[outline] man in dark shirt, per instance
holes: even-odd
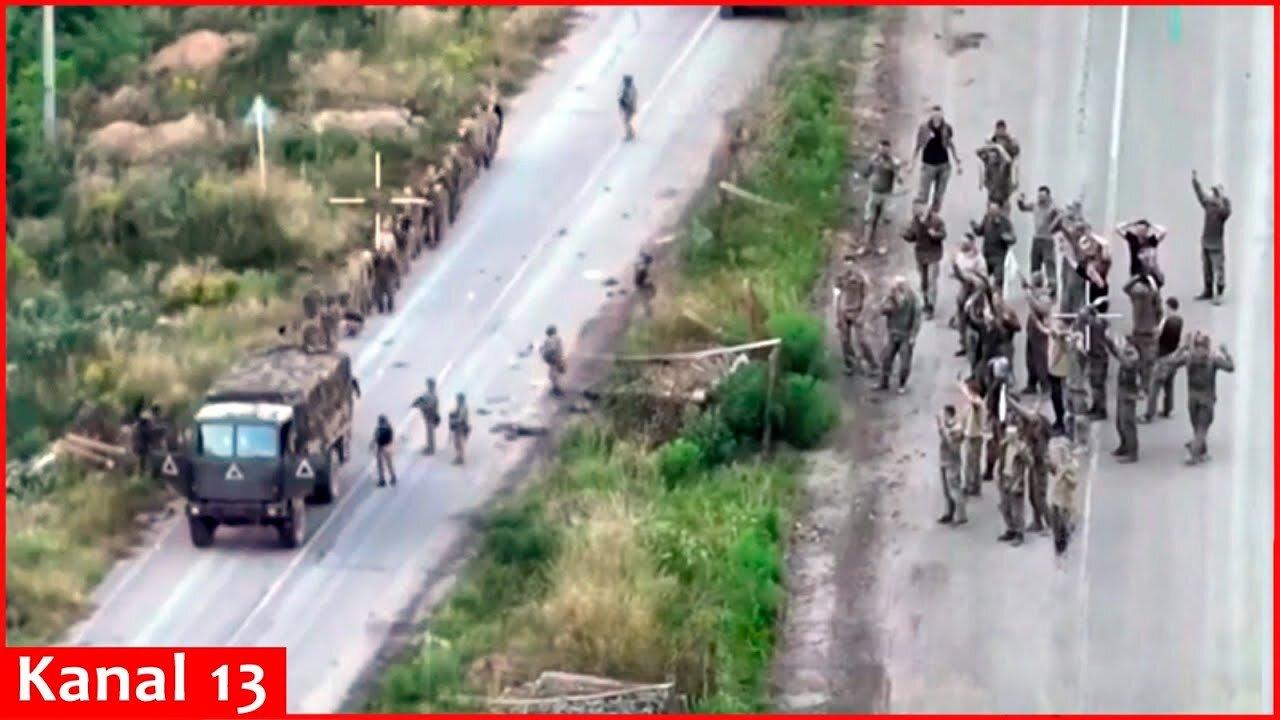
[[[972,233],[981,239],[981,251],[987,266],[988,275],[992,278],[992,287],[999,293],[1004,293],[1004,273],[1005,259],[1016,238],[1011,221],[998,204],[993,202],[988,204],[987,214],[980,220],[971,222]]]
[[[942,202],[950,175],[952,159],[954,161],[957,175],[961,174],[961,163],[953,142],[953,128],[945,121],[940,105],[931,107],[931,114],[928,120],[918,128],[916,144],[913,156],[921,161],[919,192],[916,199],[918,203],[929,205],[933,212],[940,212]]]
[[[396,474],[392,463],[391,448],[393,440],[393,430],[386,415],[379,415],[372,444],[376,454],[376,463],[378,478],[378,488],[387,486],[386,474],[390,474],[390,485],[396,485]]]
[[[1215,305],[1221,304],[1221,298],[1225,290],[1225,255],[1224,234],[1225,224],[1231,213],[1231,201],[1226,197],[1221,185],[1214,186],[1211,190],[1211,194],[1206,195],[1198,179],[1197,173],[1193,171],[1192,178],[1193,188],[1204,211],[1204,223],[1202,233],[1202,262],[1204,282],[1204,290],[1197,300],[1212,300]]]
[[[896,184],[900,184],[900,161],[892,155],[890,140],[880,140],[878,151],[870,158],[865,174],[869,183],[869,190],[864,216],[864,248],[875,251],[882,255],[887,253],[887,246],[876,246],[876,231],[888,208],[889,200]]]
[[[1139,275],[1152,275],[1159,285],[1163,287],[1163,276],[1160,272],[1156,260],[1156,251],[1166,234],[1166,230],[1143,218],[1117,227],[1116,232],[1126,243],[1129,249],[1130,265],[1129,273],[1131,277]]]
[[[903,234],[904,240],[915,247],[915,256],[921,284],[921,294],[924,304],[923,311],[925,319],[932,319],[936,302],[939,265],[943,256],[943,242],[946,236],[945,224],[936,212],[927,210],[923,204],[916,204],[911,224]]]
[[[1168,371],[1164,360],[1175,352],[1181,344],[1183,321],[1179,313],[1179,300],[1170,296],[1165,303],[1165,311],[1157,332],[1157,358],[1152,385],[1148,392],[1148,404],[1143,420],[1150,423],[1155,416],[1158,399],[1162,397],[1160,416],[1166,418],[1170,417],[1174,401],[1174,380],[1173,373]]]

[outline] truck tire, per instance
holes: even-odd
[[[288,517],[280,521],[276,527],[281,545],[286,548],[296,548],[302,545],[306,537],[306,506],[301,498],[295,498],[289,502],[289,513]]]
[[[217,521],[206,517],[188,515],[188,521],[191,540],[194,546],[198,548],[205,548],[210,547],[213,543],[214,535],[217,525]]]
[[[330,504],[340,495],[341,489],[338,478],[341,461],[341,451],[335,446],[330,449],[328,456],[328,466],[323,475],[323,481],[316,484],[312,499],[315,504]]]

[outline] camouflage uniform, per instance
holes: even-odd
[[[1089,336],[1086,344],[1088,359],[1088,375],[1091,399],[1090,418],[1096,420],[1105,420],[1107,416],[1106,404],[1107,396],[1107,382],[1109,371],[1109,353],[1105,339],[1106,323],[1100,320],[1086,327],[1085,331]]]
[[[904,284],[897,287],[885,300],[880,310],[886,319],[888,340],[880,364],[881,379],[880,389],[888,389],[895,358],[900,358],[899,381],[899,389],[904,390],[910,375],[913,347],[922,322],[918,300],[914,291]]]
[[[1139,448],[1137,425],[1137,402],[1141,387],[1142,360],[1138,351],[1130,345],[1120,349],[1111,339],[1107,338],[1106,347],[1118,359],[1116,410],[1116,427],[1120,442],[1119,447],[1112,453],[1123,462],[1133,462],[1138,460]]]
[[[385,251],[376,254],[374,261],[374,285],[373,292],[375,304],[380,312],[386,314],[393,312],[394,306],[394,289],[398,276],[396,259],[393,254]]]
[[[914,246],[916,264],[920,279],[925,315],[932,316],[936,303],[938,276],[938,268],[943,256],[943,243],[946,237],[946,229],[941,217],[934,213],[922,216],[917,215],[913,217],[910,224],[903,234],[904,240]]]
[[[1000,536],[1001,541],[1011,541],[1015,546],[1022,543],[1024,529],[1026,476],[1030,458],[1028,449],[1014,426],[1008,429],[1000,444],[1000,461],[998,488],[1000,492],[1000,510],[1006,526],[1006,532]]]
[[[1010,219],[1005,214],[988,212],[980,221],[971,222],[971,230],[974,235],[981,238],[981,251],[987,266],[987,272],[992,281],[993,288],[998,292],[1003,292],[1005,259],[1009,250],[1016,243],[1016,236]]]
[[[454,463],[460,465],[465,462],[465,443],[470,433],[469,414],[464,395],[458,394],[456,407],[449,415],[449,425],[451,437],[455,452],[455,458]]]
[[[1144,391],[1151,386],[1153,378],[1153,367],[1157,353],[1157,333],[1162,315],[1162,304],[1159,290],[1142,276],[1134,276],[1125,284],[1124,289],[1131,299],[1133,310],[1133,326],[1132,341],[1140,357],[1139,370],[1139,385]]]
[[[1193,430],[1193,439],[1186,444],[1189,454],[1188,463],[1200,463],[1207,458],[1207,434],[1213,421],[1216,402],[1216,375],[1218,371],[1234,372],[1234,364],[1224,345],[1215,353],[1209,348],[1208,337],[1201,335],[1202,340],[1194,341],[1191,346],[1181,348],[1166,360],[1170,372],[1174,373],[1184,365],[1187,371],[1188,410]]]
[[[1010,202],[1014,189],[1012,160],[1002,146],[996,143],[991,143],[981,148],[976,152],[982,165],[982,180],[988,196],[988,202],[998,205],[1007,216],[1010,208]]]
[[[940,439],[940,477],[946,510],[939,522],[948,523],[963,524],[967,522],[966,509],[966,500],[961,473],[961,447],[963,439],[963,431],[958,420],[954,418],[948,420],[939,416],[938,427]]]
[[[380,416],[375,429],[373,445],[376,453],[376,464],[379,487],[387,485],[386,477],[389,473],[391,486],[396,484],[396,475],[393,464],[391,451],[393,439],[393,429],[385,416]]]
[[[435,432],[441,420],[439,413],[439,402],[434,381],[429,379],[426,391],[415,399],[411,405],[421,413],[423,418],[425,431],[425,454],[433,454],[435,450]]]
[[[1204,290],[1201,297],[1214,299],[1218,303],[1225,290],[1225,250],[1224,235],[1225,223],[1231,214],[1231,201],[1224,195],[1207,195],[1196,177],[1192,177],[1193,188],[1199,202],[1204,210],[1204,223],[1202,233],[1202,261]]]
[[[540,349],[541,356],[548,367],[548,374],[552,395],[559,395],[563,393],[560,382],[566,371],[564,352],[562,340],[553,329],[549,329]]]
[[[865,274],[850,262],[848,262],[836,282],[836,287],[839,292],[837,300],[837,330],[840,338],[841,350],[846,373],[852,375],[857,364],[858,354],[855,349],[860,352],[866,368],[870,372],[874,372],[879,365],[866,338],[862,315],[868,290],[868,283]]]
[[[1048,455],[1051,436],[1050,424],[1047,418],[1035,411],[1019,411],[1019,418],[1028,451],[1029,459],[1027,470],[1029,497],[1033,515],[1032,523],[1026,528],[1028,532],[1042,532],[1050,517],[1047,501],[1048,483]]]
[[[982,462],[983,448],[987,433],[986,408],[981,398],[972,398],[969,402],[964,431],[964,478],[966,495],[981,496]]]
[[[1075,458],[1066,446],[1055,444],[1052,449],[1049,471],[1053,481],[1049,520],[1053,533],[1055,552],[1061,556],[1066,551],[1070,537],[1074,530],[1078,513],[1077,509],[1078,469]]]

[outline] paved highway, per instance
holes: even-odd
[[[398,313],[369,322],[361,337],[346,343],[365,393],[356,410],[357,453],[342,479],[350,488],[332,508],[311,511],[309,540],[301,551],[280,550],[270,529],[220,529],[213,549],[194,550],[183,522],[164,525],[146,551],[116,567],[96,592],[96,611],[72,632],[69,643],[87,645],[284,645],[288,650],[288,710],[306,712],[337,711],[366,666],[441,570],[476,510],[492,497],[522,448],[501,443],[488,427],[503,419],[545,416],[554,410],[537,353],[521,354],[553,322],[566,338],[571,362],[575,337],[607,300],[602,278],[614,276],[629,284],[628,268],[642,246],[665,231],[702,181],[722,129],[721,117],[759,84],[781,38],[783,24],[766,21],[719,21],[713,7],[589,8],[549,66],[510,107],[499,157],[467,195],[461,216],[440,251],[416,266],[397,299]],[[432,458],[421,455],[421,425],[408,406],[428,375],[437,377],[447,409],[455,392],[466,391],[472,407],[473,433],[466,467],[452,467],[448,451]],[[395,490],[372,487],[368,440],[380,412],[400,428],[395,460],[402,481]],[[639,91],[638,140],[624,145],[616,106],[617,87],[624,72],[635,76]]]

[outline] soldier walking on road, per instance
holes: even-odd
[[[966,318],[966,309],[968,301],[976,293],[985,291],[987,281],[986,276],[985,265],[972,238],[967,236],[960,241],[959,250],[953,258],[952,271],[954,277],[960,285],[956,300],[956,312],[948,326],[958,331],[960,348],[955,356],[960,357],[966,354],[966,336],[968,325]]]
[[[411,405],[421,413],[424,422],[425,434],[425,444],[424,453],[428,455],[435,454],[435,432],[441,420],[439,414],[439,400],[434,379],[429,377],[426,381],[426,391],[415,399]]]
[[[956,174],[961,175],[961,161],[953,143],[954,133],[952,127],[944,118],[941,107],[936,105],[931,108],[930,116],[918,129],[913,159],[920,160],[919,190],[915,202],[928,205],[933,212],[940,212],[951,171],[951,163],[954,158]]]
[[[547,364],[552,395],[557,396],[563,395],[561,380],[566,371],[564,352],[562,341],[558,335],[555,326],[549,326],[546,331],[546,335],[540,349],[540,353],[543,360]]]
[[[455,454],[454,464],[461,465],[465,462],[465,444],[470,432],[469,414],[464,393],[458,393],[456,397],[456,405],[449,415],[449,427]]]
[[[1116,405],[1116,427],[1120,444],[1112,453],[1122,463],[1137,462],[1139,455],[1139,448],[1137,422],[1137,403],[1141,385],[1141,357],[1131,338],[1126,338],[1122,347],[1108,335],[1104,335],[1103,339],[1106,349],[1115,356],[1118,361]]]
[[[880,140],[879,149],[869,160],[865,175],[870,183],[864,215],[864,237],[863,248],[884,255],[887,251],[887,246],[877,245],[876,232],[881,222],[888,214],[890,199],[896,185],[901,184],[901,162],[892,155],[890,140]]]
[[[626,141],[634,140],[635,134],[633,120],[638,106],[637,91],[631,75],[623,75],[622,86],[618,98],[618,102],[624,126]]]
[[[976,378],[971,377],[961,384],[961,390],[966,400],[967,408],[964,431],[964,441],[963,474],[965,495],[981,496],[983,448],[987,433],[986,405],[982,395],[980,383]]]
[[[924,204],[915,204],[912,221],[903,234],[903,239],[914,246],[916,263],[921,282],[921,293],[924,303],[923,311],[925,319],[932,319],[936,303],[938,281],[939,277],[938,268],[943,256],[943,243],[946,237],[946,230],[944,222],[936,212],[928,211]]]
[[[1158,400],[1162,399],[1160,415],[1165,418],[1171,417],[1174,400],[1174,385],[1172,372],[1165,360],[1177,350],[1181,343],[1183,320],[1178,313],[1179,303],[1177,299],[1172,297],[1165,300],[1166,308],[1157,333],[1157,357],[1152,369],[1153,380],[1148,390],[1148,403],[1143,421],[1151,422],[1155,416]]]
[[[1007,530],[997,538],[1002,542],[1009,542],[1015,546],[1021,545],[1024,537],[1025,496],[1026,476],[1030,458],[1028,450],[1016,423],[1010,422],[1005,427],[1000,446],[999,478],[998,487],[1000,494],[1000,509]]]
[[[1062,211],[1054,204],[1050,188],[1043,185],[1038,188],[1036,201],[1029,204],[1023,194],[1018,195],[1017,203],[1019,211],[1032,213],[1034,227],[1031,246],[1030,269],[1032,273],[1041,272],[1045,278],[1051,297],[1057,298],[1058,271],[1054,243],[1054,230],[1061,223]]]
[[[952,405],[946,405],[942,413],[937,419],[937,425],[940,438],[940,477],[946,510],[939,519],[938,523],[960,525],[967,523],[966,508],[966,497],[961,476],[961,446],[963,438],[963,432],[956,414],[956,408]]]
[[[375,450],[378,479],[377,487],[383,487],[387,485],[387,475],[391,476],[389,483],[394,486],[396,482],[396,476],[392,460],[391,449],[393,441],[393,430],[386,416],[379,414],[371,448]]]
[[[1052,310],[1052,299],[1044,285],[1043,275],[1038,272],[1032,274],[1031,281],[1022,283],[1028,294],[1028,312],[1026,326],[1025,362],[1027,373],[1027,384],[1020,394],[1024,396],[1050,390],[1052,385],[1049,366],[1048,327]]]
[[[1055,440],[1051,445],[1049,457],[1049,471],[1053,481],[1050,509],[1050,522],[1053,532],[1055,553],[1060,556],[1065,553],[1071,536],[1074,532],[1078,515],[1077,507],[1078,471],[1076,460],[1067,443],[1061,440]]]
[[[914,345],[921,323],[919,300],[904,276],[896,276],[890,293],[881,306],[881,312],[886,318],[888,340],[880,363],[881,379],[879,390],[888,390],[895,359],[899,358],[899,371],[898,394],[905,394],[910,372]]]
[[[1204,221],[1201,240],[1204,290],[1201,295],[1197,296],[1196,300],[1212,300],[1215,305],[1220,305],[1225,288],[1225,249],[1224,234],[1225,224],[1231,214],[1231,203],[1225,194],[1222,185],[1215,185],[1207,196],[1200,183],[1197,174],[1194,170],[1192,176],[1193,189],[1204,211]]]
[[[1047,499],[1049,476],[1048,457],[1051,434],[1049,420],[1036,411],[1025,407],[1011,401],[1008,408],[1016,414],[1028,451],[1029,461],[1027,469],[1029,500],[1033,515],[1032,523],[1025,528],[1027,532],[1042,533],[1050,519]]]
[[[1193,430],[1193,438],[1185,445],[1189,454],[1186,464],[1199,464],[1208,458],[1207,435],[1213,421],[1216,402],[1216,375],[1218,371],[1234,372],[1234,363],[1225,345],[1220,345],[1217,353],[1212,352],[1210,335],[1198,331],[1193,336],[1190,346],[1181,348],[1166,360],[1171,377],[1184,365],[1187,371],[1188,409]]]
[[[1005,259],[1010,249],[1017,241],[1011,221],[998,204],[991,201],[988,205],[986,214],[981,220],[970,222],[972,233],[981,240],[981,249],[987,268],[987,274],[992,280],[992,286],[996,293],[1004,294]]]
[[[397,264],[393,252],[380,250],[374,254],[374,300],[379,312],[385,314],[390,314],[394,309],[394,289],[397,273]]]
[[[863,372],[874,373],[878,370],[878,362],[866,338],[862,315],[869,284],[865,274],[855,263],[853,256],[846,254],[841,274],[837,280],[834,290],[837,315],[837,326],[846,375],[852,375],[856,370],[859,352],[864,365]]]
[[[1132,342],[1140,357],[1139,374],[1140,394],[1144,395],[1151,386],[1153,366],[1157,356],[1157,332],[1161,319],[1162,311],[1160,294],[1156,282],[1148,275],[1142,274],[1129,279],[1123,289],[1131,299],[1133,311],[1133,321]]]
[[[1010,199],[1014,191],[1013,168],[1013,160],[1003,146],[997,143],[988,143],[976,150],[982,169],[979,175],[979,190],[986,190],[988,203],[998,206],[1003,214],[1007,215],[1010,209]]]

